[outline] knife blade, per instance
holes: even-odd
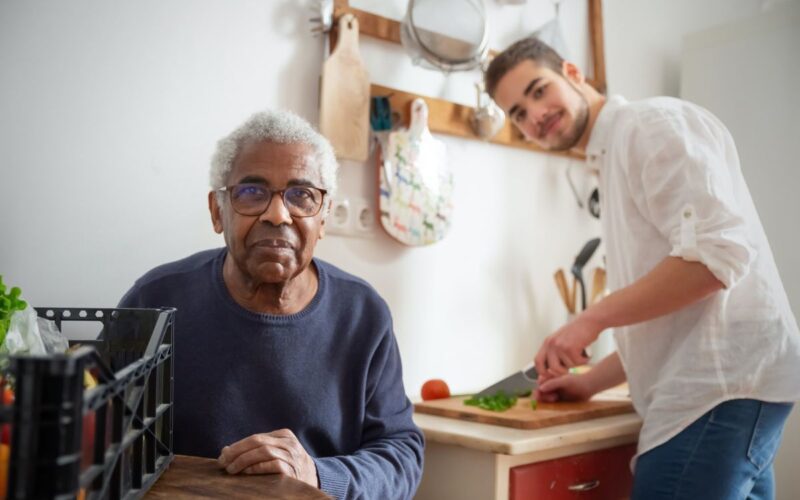
[[[508,395],[513,395],[518,396],[535,390],[538,384],[538,373],[532,361],[520,370],[475,394],[475,397],[487,397],[496,395],[499,391],[503,391]]]

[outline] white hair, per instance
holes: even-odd
[[[218,141],[216,150],[211,160],[210,179],[211,189],[215,190],[224,187],[240,148],[248,141],[269,141],[282,144],[303,144],[311,146],[313,162],[318,166],[323,190],[325,188],[330,198],[336,193],[338,164],[331,143],[312,127],[308,122],[291,111],[283,110],[267,110],[254,114],[245,122],[227,136]],[[217,191],[217,196],[223,194]]]

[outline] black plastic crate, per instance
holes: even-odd
[[[53,320],[60,329],[67,322],[101,322],[102,330],[95,340],[69,341],[81,345],[65,355],[12,357],[8,371],[15,381],[16,400],[12,407],[2,409],[0,419],[12,423],[8,492],[8,499],[50,498],[122,499],[141,498],[168,466],[174,455],[172,447],[173,405],[173,348],[175,309],[111,309],[37,308],[38,316]],[[99,382],[95,388],[84,389],[84,370],[89,370]]]

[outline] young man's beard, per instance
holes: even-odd
[[[582,94],[578,93],[580,100],[580,105],[575,116],[574,125],[569,135],[564,136],[560,141],[548,148],[553,151],[566,151],[572,149],[580,140],[587,126],[589,117],[589,107],[587,99]]]

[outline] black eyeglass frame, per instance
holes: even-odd
[[[273,190],[265,186],[255,183],[241,183],[222,187],[215,190],[215,191],[228,193],[232,209],[240,215],[247,216],[261,216],[267,211],[276,194],[280,195],[281,201],[289,212],[291,217],[296,218],[302,218],[313,217],[319,214],[325,204],[325,200],[328,190],[311,185],[303,185],[289,186],[280,190]],[[243,213],[236,209],[233,199],[230,196],[232,189],[241,185],[256,185],[261,186],[271,193],[270,197],[262,211],[254,214]],[[318,208],[313,214],[305,215],[298,215],[292,214],[290,209],[285,200],[284,193],[288,190],[296,188],[309,188],[314,189],[322,193],[322,199]]]

